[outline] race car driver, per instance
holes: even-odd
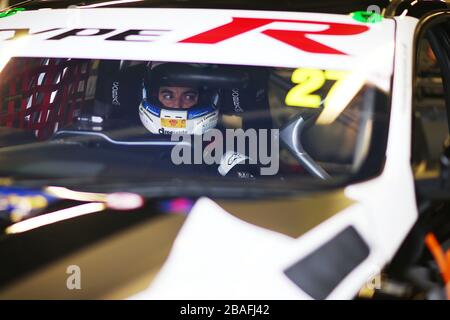
[[[139,107],[139,115],[142,123],[147,130],[154,134],[177,134],[200,135],[213,128],[218,126],[220,97],[223,89],[218,84],[214,82],[214,78],[204,65],[179,63],[149,64],[147,76],[144,82],[143,99]],[[235,175],[240,178],[254,178],[257,170],[253,166],[245,165],[246,156],[229,151],[224,154],[217,170],[220,175],[225,176]]]
[[[218,119],[218,109],[219,93],[220,89],[206,87],[199,78],[202,73],[202,66],[179,63],[165,63],[150,66],[144,83],[143,100],[139,108],[140,119],[145,127],[151,132],[155,134],[202,134],[207,130],[216,126]]]

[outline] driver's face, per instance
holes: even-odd
[[[182,109],[186,109],[190,108],[196,104],[197,104],[199,94],[197,89],[189,87],[173,87],[163,86],[159,88],[158,95],[159,100],[165,107],[169,108]]]

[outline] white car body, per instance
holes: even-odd
[[[418,213],[411,162],[412,78],[414,35],[419,19],[411,17],[384,18],[380,23],[360,23],[348,15],[262,11],[195,9],[133,9],[103,8],[73,9],[45,9],[21,12],[0,20],[0,68],[4,66],[10,57],[61,57],[145,60],[237,64],[262,66],[326,68],[351,71],[356,79],[363,77],[384,91],[392,91],[385,165],[380,175],[370,180],[346,186],[342,192],[353,203],[300,236],[295,237],[241,220],[207,197],[198,200],[178,233],[166,262],[148,287],[127,297],[133,299],[314,299],[286,276],[285,270],[324,245],[348,227],[353,227],[369,248],[369,254],[324,298],[329,299],[351,299],[391,260],[417,219]],[[267,22],[214,43],[189,43],[187,39],[230,23],[237,18],[252,20],[265,19]],[[278,30],[304,32],[306,38],[336,51],[332,53],[308,52],[265,34],[266,30]],[[367,27],[366,31],[350,35],[313,35],[329,28],[330,23]],[[146,30],[124,37],[120,41],[108,39],[128,30]],[[23,36],[10,40],[18,29],[28,29]],[[82,29],[71,35],[61,39],[61,35],[75,29]],[[101,34],[100,29],[112,29]],[[334,272],[331,264],[328,271]]]

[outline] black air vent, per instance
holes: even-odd
[[[319,248],[284,271],[288,278],[296,284],[302,290],[315,299],[325,299],[342,280],[364,260],[368,257],[370,250],[368,246],[353,226],[349,226],[333,238]]]

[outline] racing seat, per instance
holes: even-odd
[[[140,125],[138,107],[142,99],[143,79],[145,75],[146,67],[146,62],[114,61],[102,61],[99,66],[95,104],[92,111],[93,115],[99,116],[107,120],[121,120],[133,124]],[[255,128],[253,129],[264,128],[268,129],[272,128],[272,123],[267,95],[267,83],[268,71],[258,68],[228,67],[231,69],[247,72],[249,76],[249,80],[241,85],[234,88],[224,88],[222,91],[222,101],[220,107],[220,115],[237,116],[242,119],[242,129]]]
[[[139,123],[138,107],[142,99],[142,82],[145,72],[145,62],[133,64],[129,61],[108,60],[106,61],[101,61],[99,67],[98,72],[97,87],[94,106],[92,111],[93,115],[99,116],[106,120],[111,119],[127,121],[133,123]]]
[[[230,89],[225,89],[223,95],[223,100],[221,108],[221,113],[226,115],[239,116],[242,120],[242,129],[273,129],[273,123],[270,111],[270,107],[268,99],[268,85],[269,71],[266,69],[251,67],[236,67],[248,73],[248,82],[243,86]]]

